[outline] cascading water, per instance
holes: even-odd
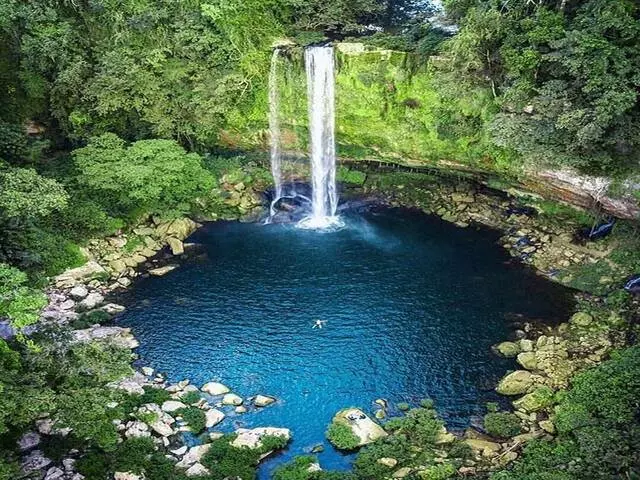
[[[281,137],[279,115],[279,95],[277,78],[278,68],[278,63],[280,51],[277,47],[273,52],[271,62],[268,84],[269,116],[270,156],[271,170],[273,177],[275,187],[274,196],[270,208],[270,219],[275,213],[275,204],[282,196],[282,178]]]
[[[307,80],[307,86],[311,156],[312,190],[312,213],[298,224],[301,228],[318,229],[341,226],[341,221],[336,215],[337,204],[336,177],[335,122],[335,80],[334,49],[330,46],[315,46],[305,49],[305,65]]]

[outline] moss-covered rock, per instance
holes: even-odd
[[[496,388],[497,392],[503,395],[519,395],[527,392],[532,386],[534,382],[533,374],[525,370],[517,370],[507,375],[501,380]]]

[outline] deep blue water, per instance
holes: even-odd
[[[493,355],[489,346],[510,336],[510,314],[552,321],[565,315],[570,305],[570,293],[510,261],[493,232],[458,228],[439,219],[404,210],[386,210],[348,218],[348,228],[332,233],[307,232],[288,225],[265,225],[222,222],[206,225],[189,240],[202,244],[181,267],[164,277],[139,280],[125,298],[128,308],[117,322],[132,327],[141,344],[139,351],[144,363],[166,373],[172,382],[187,378],[199,386],[210,380],[222,381],[243,397],[261,393],[278,397],[279,403],[257,412],[239,416],[227,410],[228,417],[218,429],[231,430],[239,426],[279,426],[291,428],[294,438],[287,452],[265,463],[260,472],[261,478],[268,478],[271,470],[284,460],[324,441],[326,450],[318,456],[323,469],[347,469],[352,459],[335,451],[325,442],[324,432],[332,416],[342,408],[355,405],[371,413],[377,397],[417,404],[421,398],[431,397],[451,428],[467,426],[471,415],[484,414],[483,403],[496,397],[488,390],[513,362]],[[322,330],[310,328],[317,318],[328,322]]]

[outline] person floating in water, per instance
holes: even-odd
[[[314,330],[315,328],[322,329],[324,324],[328,323],[327,322],[326,320],[321,320],[317,319],[312,327]]]

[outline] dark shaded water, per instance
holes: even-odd
[[[287,452],[265,463],[259,475],[265,479],[275,465],[324,441],[324,432],[332,416],[343,407],[358,406],[370,412],[377,397],[417,404],[421,398],[431,397],[451,428],[467,426],[470,416],[483,413],[484,402],[495,398],[488,389],[514,362],[494,356],[489,347],[510,335],[509,313],[549,320],[565,317],[571,302],[569,292],[514,264],[497,244],[495,232],[461,229],[434,218],[402,210],[387,210],[348,218],[348,228],[331,234],[300,230],[292,226],[227,223],[208,224],[190,239],[202,244],[200,252],[165,277],[140,280],[127,296],[128,309],[118,320],[120,324],[133,327],[144,363],[168,374],[170,381],[188,378],[198,385],[218,379],[244,397],[260,393],[276,396],[280,402],[254,414],[236,415],[231,411],[220,429],[229,431],[238,426],[275,426],[292,428],[294,439]],[[347,469],[352,457],[341,455],[327,445],[319,460],[324,469]],[[324,329],[311,329],[316,318],[327,321]]]

